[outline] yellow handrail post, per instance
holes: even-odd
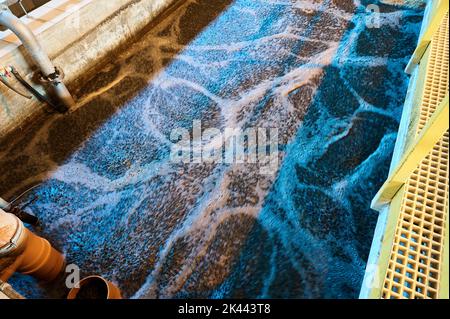
[[[411,74],[415,66],[419,64],[428,46],[431,42],[433,36],[439,28],[445,15],[449,9],[449,4],[448,0],[435,0],[437,1],[435,13],[426,30],[419,41],[419,43],[414,52],[407,66],[405,71],[407,74]]]
[[[440,140],[449,127],[449,97],[448,93],[427,124],[421,132],[416,141],[409,149],[404,156],[395,170],[384,184],[373,200],[371,205],[372,209],[379,211],[382,207],[390,203],[390,202],[397,192],[404,184],[409,176],[417,167],[421,160],[427,156],[433,148],[436,143]]]

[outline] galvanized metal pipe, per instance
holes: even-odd
[[[5,200],[4,199],[0,197],[0,209],[2,209],[6,211],[11,207],[10,203]]]
[[[48,78],[53,86],[56,94],[64,105],[68,108],[72,107],[75,103],[70,93],[58,74],[57,70],[33,33],[23,22],[12,13],[7,6],[18,1],[14,0],[5,0],[0,3],[0,24],[11,30],[21,41],[32,58],[39,67],[44,77]]]

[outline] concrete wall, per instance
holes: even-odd
[[[39,34],[38,38],[46,49],[55,64],[63,69],[66,77],[65,81],[70,88],[76,87],[78,82],[87,71],[94,69],[101,64],[110,54],[135,37],[153,20],[179,0],[96,0],[89,3]],[[45,107],[36,100],[27,100],[0,86],[0,140],[12,132],[24,129],[30,121],[45,114]],[[13,65],[27,75],[27,79],[31,79],[34,69],[33,64],[25,50],[21,46],[0,57],[0,66]],[[42,92],[43,88],[36,84]]]

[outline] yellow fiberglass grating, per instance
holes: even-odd
[[[418,135],[434,112],[439,104],[443,99],[448,91],[449,83],[449,39],[448,12],[437,32],[433,37],[430,46],[431,51],[426,70],[426,74],[423,95],[421,103],[420,116],[417,131],[417,135]]]
[[[406,190],[404,194],[398,222],[395,232],[393,248],[391,253],[387,272],[383,287],[383,298],[437,298],[439,289],[441,261],[442,263],[448,200],[448,163],[449,135],[447,131],[443,137],[435,146],[432,151],[422,162],[406,183]]]
[[[439,297],[440,274],[444,253],[444,243],[448,208],[449,156],[449,135],[448,130],[429,154],[407,180],[394,236],[394,240],[389,260],[388,267],[382,288],[382,298],[391,299],[417,298],[434,299]],[[416,131],[418,135],[448,92],[449,79],[448,68],[448,13],[430,45],[430,56],[427,62],[424,91],[420,105],[420,116]]]

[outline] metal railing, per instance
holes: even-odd
[[[36,9],[51,1],[52,0],[20,0],[22,1],[16,0],[10,0],[13,2],[10,2],[9,6],[12,13],[19,18],[26,15]],[[0,31],[4,31],[7,29],[2,26],[0,26]],[[9,0],[5,0],[7,4]],[[2,2],[4,1],[0,1],[0,3]]]

